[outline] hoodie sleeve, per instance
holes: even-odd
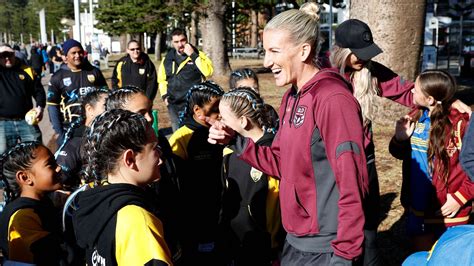
[[[163,226],[160,220],[147,211],[140,207],[133,205],[128,205],[119,210],[117,214],[117,221],[115,233],[115,250],[116,260],[118,265],[172,265],[170,253],[164,237]]]
[[[190,56],[204,77],[206,78],[210,77],[213,73],[213,65],[211,60],[202,52],[198,52],[198,53],[195,52]]]
[[[474,180],[474,120],[471,115],[471,117],[469,125],[469,127],[464,137],[463,142],[462,148],[460,156],[460,161],[463,168],[466,173],[473,182]]]
[[[281,177],[280,170],[280,153],[279,132],[277,132],[271,147],[265,146],[261,146],[256,144],[249,138],[245,138],[241,136],[237,136],[235,147],[235,151],[240,158],[248,163],[257,169],[263,172],[276,178]]]
[[[167,97],[168,81],[167,82],[166,72],[165,68],[164,63],[166,57],[162,59],[160,66],[158,70],[158,78],[157,76],[158,82],[158,88],[162,99],[165,99]]]
[[[59,106],[61,97],[61,92],[57,83],[57,76],[53,75],[49,83],[47,95],[47,101],[49,118],[54,130],[57,134],[62,135],[64,130],[63,129],[63,125],[61,117],[61,114]]]
[[[413,95],[411,91],[414,86],[414,83],[406,80],[388,68],[381,64],[376,62],[372,62],[373,68],[373,75],[377,77],[378,82],[381,96],[396,102],[402,105],[410,107],[414,107],[413,100]]]
[[[152,102],[156,96],[158,88],[157,75],[155,67],[153,63],[152,63],[150,59],[148,62],[149,66],[148,72],[149,74],[147,77],[147,84],[146,95]]]
[[[113,71],[111,79],[112,85],[112,89],[117,89],[122,87],[121,80],[121,73],[123,62],[121,61],[119,61],[115,66]]]
[[[338,216],[337,237],[331,244],[336,255],[347,260],[351,260],[361,255],[364,238],[364,225],[365,221],[364,212],[362,206],[362,198],[368,188],[367,168],[364,151],[363,138],[363,130],[359,106],[355,99],[347,93],[338,92],[328,96],[324,101],[324,103],[315,114],[316,124],[325,126],[320,126],[321,137],[324,141],[327,155],[329,162],[334,173],[339,194],[338,206],[339,210]],[[331,84],[332,87],[337,84]]]

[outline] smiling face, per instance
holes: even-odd
[[[31,187],[37,195],[43,195],[47,192],[55,191],[62,188],[60,177],[59,173],[61,169],[61,167],[57,165],[53,155],[47,148],[43,146],[39,146],[35,151],[35,158],[32,162],[32,166],[27,172],[28,177],[31,179],[32,183]]]
[[[136,42],[132,42],[128,45],[127,52],[132,60],[133,62],[137,61],[140,55],[141,51],[139,44]]]
[[[296,85],[300,74],[302,71],[302,65],[304,64],[299,56],[300,49],[300,45],[294,45],[287,30],[282,30],[272,29],[270,30],[265,30],[263,36],[263,45],[265,50],[264,67],[270,68],[273,73],[275,80],[275,84],[278,86],[284,86],[290,84]]]
[[[413,103],[416,105],[423,107],[427,107],[431,106],[431,99],[432,97],[425,94],[422,89],[420,83],[419,79],[417,78],[415,82],[415,85],[413,89],[412,88],[413,98]]]
[[[364,68],[368,61],[365,61],[358,58],[355,54],[352,53],[347,57],[346,62],[346,66],[351,68],[356,71],[358,71]]]
[[[84,55],[84,51],[79,47],[73,47],[69,49],[67,54],[66,57],[67,65],[70,69],[74,70],[79,69],[83,61]]]

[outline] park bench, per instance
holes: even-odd
[[[239,59],[240,57],[249,58],[261,58],[259,57],[263,55],[263,50],[259,48],[241,47],[243,48],[233,48],[229,51],[232,53],[232,57],[235,59]]]

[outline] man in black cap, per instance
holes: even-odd
[[[81,44],[75,40],[70,39],[63,44],[63,49],[66,60],[59,70],[52,76],[49,85],[47,96],[47,102],[50,120],[58,137],[58,143],[62,143],[62,137],[70,123],[81,116],[80,99],[90,91],[95,88],[107,87],[107,84],[100,70],[89,63],[84,57],[84,51]]]

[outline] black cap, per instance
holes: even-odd
[[[383,52],[373,41],[372,33],[370,29],[367,24],[359,20],[355,19],[350,19],[345,21],[339,25],[335,32],[335,37],[336,45],[342,48],[349,48],[359,59],[367,61],[379,54]]]

